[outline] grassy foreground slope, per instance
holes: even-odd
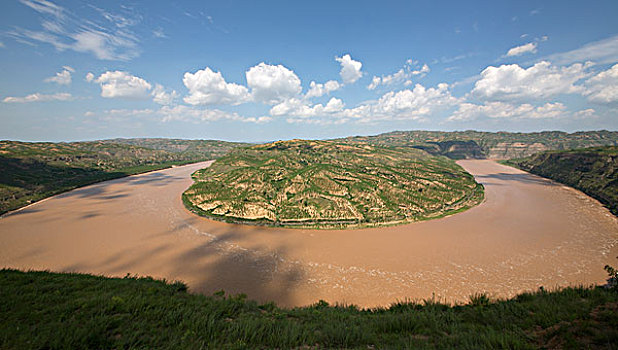
[[[540,153],[527,158],[511,160],[505,163],[521,169],[556,181],[578,189],[603,203],[611,210],[613,214],[618,215],[618,147],[612,146],[563,151],[554,151]]]
[[[421,150],[377,147],[364,144],[346,144],[341,142],[292,140],[236,149],[218,160],[210,167],[196,172],[193,176],[195,182],[184,194],[185,203],[196,212],[211,217],[228,221],[274,225],[338,227],[357,225],[369,225],[392,224],[436,217],[466,209],[481,202],[483,197],[483,189],[472,176],[448,158],[432,156]]]
[[[188,294],[183,283],[167,283],[147,278],[107,278],[88,275],[0,270],[0,349],[167,349],[326,348],[372,349],[381,348],[533,349],[537,348],[614,349],[618,346],[618,291],[601,287],[571,288],[551,292],[543,291],[522,294],[510,300],[491,301],[482,294],[472,298],[469,305],[450,306],[431,300],[417,303],[407,302],[396,303],[388,308],[361,310],[353,306],[330,306],[322,301],[308,307],[284,309],[272,304],[260,305],[241,296],[225,296],[221,293],[211,296]]]
[[[152,149],[128,144],[117,144],[106,141],[62,143],[41,142],[31,143],[12,141],[0,141],[0,214],[23,206],[46,197],[78,187],[96,182],[176,165],[210,159],[213,154],[220,154],[230,149],[229,143],[218,146],[214,144],[199,151],[186,153]]]
[[[606,131],[606,130],[569,133],[557,131],[549,131],[530,133],[491,132],[469,131],[444,132],[438,131],[396,131],[373,136],[353,137],[342,139],[348,142],[355,142],[368,143],[380,146],[404,146],[421,148],[433,154],[441,154],[455,159],[470,158],[483,158],[500,159],[523,158],[539,152],[550,150],[564,150],[598,146],[618,145],[618,132]]]

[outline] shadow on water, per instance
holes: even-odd
[[[167,185],[171,181],[183,180],[183,178],[160,173],[149,173],[130,179],[129,184],[136,185],[150,184],[158,186],[163,186]]]
[[[488,185],[497,185],[501,186],[506,184],[495,182],[491,182],[491,180],[498,180],[506,182],[518,182],[526,184],[537,184],[547,186],[558,186],[558,185],[549,180],[533,175],[525,173],[515,173],[517,174],[509,173],[495,173],[497,174],[483,175],[475,175],[476,180],[483,184]]]
[[[4,217],[13,216],[30,214],[37,213],[43,211],[42,209],[32,207],[28,207],[20,210],[15,211],[7,213],[3,215]]]
[[[284,262],[287,250],[285,246],[271,247],[260,246],[247,249],[234,244],[242,235],[251,234],[251,227],[240,231],[233,227],[223,227],[203,234],[200,243],[189,248],[178,249],[178,246],[168,240],[164,243],[147,248],[134,246],[116,252],[98,261],[85,261],[67,266],[62,270],[67,271],[104,271],[108,274],[122,276],[127,274],[144,276],[144,272],[139,270],[146,266],[148,271],[165,271],[164,277],[170,280],[180,280],[187,283],[191,292],[209,295],[222,289],[228,294],[245,293],[252,299],[262,302],[274,301],[281,305],[293,305],[292,293],[296,285],[303,280],[303,272],[300,266]],[[174,230],[149,234],[149,239],[156,240],[165,235],[175,235]],[[188,226],[183,224],[175,228],[181,230]]]

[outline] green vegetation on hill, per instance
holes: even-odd
[[[221,157],[234,148],[241,146],[249,146],[249,143],[245,143],[229,142],[217,140],[193,140],[177,139],[155,138],[138,138],[124,139],[120,138],[103,141],[105,142],[138,146],[151,149],[168,151],[174,153],[180,153],[185,157],[193,157],[199,159],[215,159]]]
[[[292,140],[236,149],[218,160],[208,168],[196,172],[193,176],[195,182],[184,194],[185,203],[196,212],[211,217],[228,221],[274,225],[336,227],[393,224],[441,216],[463,210],[481,202],[483,198],[482,185],[476,183],[473,177],[448,158],[432,156],[421,150],[406,148],[390,148],[370,146],[366,144],[346,144],[341,142]]]
[[[605,204],[614,215],[618,215],[618,146],[609,146],[565,151],[553,151],[540,153],[527,158],[511,160],[505,163],[537,175],[545,177],[578,189]]]
[[[421,148],[433,154],[444,155],[455,159],[470,158],[483,158],[500,159],[523,158],[539,152],[550,150],[564,150],[598,146],[618,145],[618,132],[611,132],[605,130],[569,133],[556,131],[548,131],[531,133],[483,132],[469,131],[446,132],[436,131],[398,131],[372,136],[346,138],[344,142],[354,142],[367,143],[380,146],[400,146]]]
[[[210,296],[188,294],[183,283],[167,283],[149,278],[107,278],[88,275],[0,270],[0,349],[161,349],[332,348],[362,349],[385,348],[425,348],[490,349],[581,348],[612,349],[618,348],[618,290],[600,287],[572,288],[549,292],[543,290],[521,294],[510,300],[491,301],[484,295],[473,296],[467,305],[449,306],[434,300],[419,302],[398,302],[387,308],[361,310],[353,306],[330,306],[323,301],[307,307],[284,309],[270,303],[261,305],[242,296],[226,296],[222,293]]]
[[[152,149],[128,144],[117,144],[105,141],[62,143],[39,142],[35,143],[11,141],[0,141],[0,214],[23,206],[46,197],[78,187],[101,181],[182,164],[211,159],[215,155],[220,155],[228,151],[235,144],[212,142],[186,153]]]

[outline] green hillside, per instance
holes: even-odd
[[[220,146],[216,143],[188,152],[174,152],[153,149],[127,144],[116,144],[108,141],[78,142],[68,143],[0,141],[0,214],[23,206],[46,197],[78,187],[97,182],[152,170],[160,169],[176,165],[211,159],[215,155],[220,155],[228,151],[234,144],[225,143]]]
[[[249,143],[230,142],[217,140],[192,140],[178,139],[156,138],[137,138],[125,139],[119,138],[104,141],[109,143],[133,145],[151,149],[168,151],[174,153],[180,153],[187,157],[193,157],[201,159],[215,159],[221,157],[234,148],[241,146],[249,146]]]
[[[563,151],[543,152],[527,158],[510,160],[507,164],[515,166],[524,170],[559,182],[578,189],[605,204],[614,214],[618,216],[618,147],[613,146]]]
[[[549,131],[530,133],[491,132],[470,131],[443,132],[439,131],[396,131],[373,136],[352,137],[343,139],[347,142],[353,142],[368,143],[380,146],[400,146],[421,148],[433,154],[444,155],[455,159],[470,158],[483,158],[500,159],[523,158],[539,152],[550,150],[564,150],[598,146],[618,145],[618,133],[604,130],[570,133],[555,131]]]
[[[533,349],[541,348],[593,349],[615,349],[618,345],[618,291],[601,287],[573,288],[549,292],[543,290],[521,294],[511,300],[491,301],[483,294],[472,297],[467,305],[448,306],[435,300],[393,303],[389,308],[362,310],[354,306],[330,306],[322,301],[312,306],[289,309],[279,308],[273,303],[259,304],[241,296],[226,296],[222,293],[210,296],[188,294],[183,283],[167,283],[147,278],[107,278],[88,275],[0,270],[0,348],[5,349],[322,349]]]
[[[432,156],[421,150],[405,148],[389,148],[329,141],[314,141],[292,140],[236,149],[218,160],[211,167],[196,172],[193,176],[195,183],[184,194],[185,203],[194,211],[212,218],[235,222],[293,226],[318,226],[323,227],[366,226],[401,223],[437,217],[463,210],[480,203],[483,198],[482,186],[476,182],[472,176],[448,158]]]

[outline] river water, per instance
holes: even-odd
[[[196,216],[184,208],[180,195],[192,182],[191,173],[210,164],[205,162],[99,183],[50,198],[0,218],[0,267],[60,271],[83,272],[113,276],[137,275],[185,281],[192,292],[209,293],[221,290],[231,293],[243,293],[260,301],[274,301],[283,306],[307,305],[322,299],[332,303],[356,304],[363,307],[386,306],[395,301],[433,298],[449,302],[466,302],[471,294],[485,292],[495,298],[512,296],[522,291],[582,284],[603,283],[605,279],[604,264],[618,265],[618,221],[603,206],[580,192],[527,173],[487,160],[465,160],[458,163],[485,185],[487,198],[481,205],[459,214],[440,219],[392,227],[351,230],[304,230],[225,224]]]

